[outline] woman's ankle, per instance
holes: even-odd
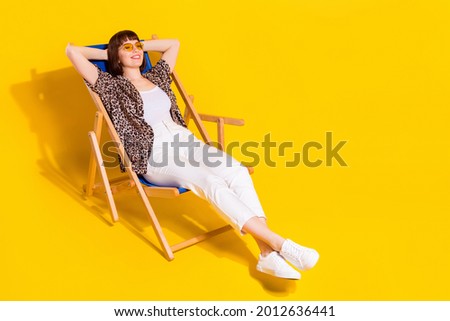
[[[272,247],[275,251],[280,252],[282,248],[283,242],[284,244],[285,239],[281,237],[279,237],[273,242]]]

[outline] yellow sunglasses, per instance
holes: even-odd
[[[141,50],[145,49],[144,48],[144,46],[142,42],[137,42],[133,45],[132,43],[127,43],[122,46],[122,49],[129,52],[133,51],[133,48],[136,47],[136,49]]]

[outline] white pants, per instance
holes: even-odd
[[[242,233],[242,228],[249,219],[256,216],[266,218],[247,169],[231,156],[216,148],[207,144],[195,137],[191,131],[171,121],[162,121],[153,125],[154,139],[152,151],[147,168],[147,172],[144,176],[152,183],[162,186],[174,186],[187,188],[200,197],[210,202],[217,211],[221,214],[237,229]]]

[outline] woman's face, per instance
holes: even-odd
[[[122,44],[119,48],[118,54],[120,62],[123,67],[133,68],[135,67],[139,68],[143,62],[143,58],[144,54],[142,44],[139,40],[128,40]]]

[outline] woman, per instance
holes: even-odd
[[[317,251],[299,245],[273,232],[267,225],[265,216],[247,169],[231,156],[199,140],[188,130],[177,105],[174,93],[170,87],[170,75],[175,65],[180,43],[176,40],[151,40],[140,42],[138,37],[133,31],[125,30],[117,33],[111,37],[107,50],[76,46],[69,44],[66,49],[66,54],[89,87],[99,95],[112,120],[131,162],[134,171],[144,176],[153,183],[160,185],[185,187],[212,204],[216,210],[243,234],[247,233],[253,236],[261,251],[257,265],[257,270],[281,278],[300,279],[300,273],[290,266],[287,261],[300,270],[307,270],[315,265],[319,257]],[[162,53],[161,59],[151,70],[141,75],[141,71],[145,68],[144,51],[156,51]],[[103,72],[92,64],[89,60],[108,60],[109,72]]]

